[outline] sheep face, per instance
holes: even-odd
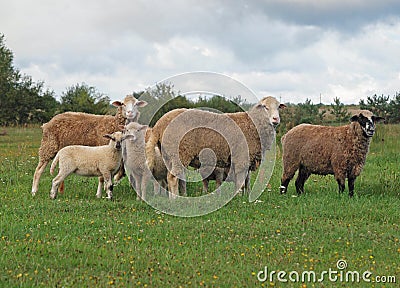
[[[282,104],[273,97],[269,96],[264,98],[256,105],[257,110],[258,109],[264,109],[267,113],[269,121],[271,125],[275,126],[279,125],[280,122],[279,109],[282,109],[286,107],[286,105]]]
[[[384,119],[384,118],[376,116],[369,116],[367,117],[363,115],[363,113],[358,114],[360,115],[356,115],[351,118],[351,122],[357,122],[359,123],[365,137],[371,137],[374,135],[375,129],[375,124],[376,122]]]
[[[122,132],[115,132],[112,134],[108,134],[104,135],[104,137],[110,139],[110,145],[113,145],[114,148],[119,151],[120,149],[121,151],[121,143],[125,138],[123,136]]]
[[[133,142],[135,142],[139,139],[143,139],[141,140],[144,141],[144,138],[145,132],[148,127],[147,125],[142,125],[136,122],[132,122],[125,126],[124,133],[124,139],[128,139]]]
[[[127,118],[128,122],[135,121],[138,117],[139,113],[138,109],[139,107],[143,107],[147,105],[147,101],[138,100],[134,97],[131,95],[127,95],[124,100],[123,102],[118,101],[114,101],[112,104],[117,107],[120,107],[122,110],[122,115],[126,118]]]

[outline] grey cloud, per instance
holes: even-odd
[[[389,16],[397,17],[400,13],[400,2],[396,0],[381,0],[383,1],[367,0],[363,1],[359,0],[334,1],[330,0],[323,1],[309,0],[288,1],[273,0],[269,1],[252,1],[251,8],[256,11],[261,11],[272,18],[289,23],[294,23],[300,25],[309,25],[322,27],[341,31],[345,33],[357,31],[364,26],[374,22],[385,21]]]
[[[370,91],[390,87],[392,91],[398,78],[399,56],[400,2],[392,0],[372,1],[351,0],[343,1],[326,0],[322,1],[304,0],[237,1],[223,0],[121,1],[101,1],[89,0],[80,3],[69,1],[26,2],[23,6],[20,1],[10,1],[0,12],[0,25],[10,47],[15,53],[16,66],[45,78],[47,84],[59,92],[75,81],[88,83],[119,96],[122,91],[140,89],[173,74],[196,70],[209,70],[234,75],[255,90],[288,95],[327,94],[341,87],[345,91]]]

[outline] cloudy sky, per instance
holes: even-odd
[[[260,97],[270,95],[281,97],[283,102],[303,102],[307,97],[317,104],[321,95],[323,103],[332,103],[334,97],[339,97],[343,103],[358,103],[360,99],[375,94],[393,95],[400,90],[400,0],[268,0],[261,1],[219,0],[178,0],[170,1],[130,0],[119,1],[103,0],[76,1],[52,0],[27,1],[19,0],[2,0],[0,4],[0,33],[5,35],[6,45],[14,52],[14,65],[20,71],[33,77],[35,81],[42,81],[59,96],[70,86],[83,82],[114,99],[119,99],[134,91],[140,91],[166,78],[181,73],[193,71],[211,71],[225,74],[245,84]]]

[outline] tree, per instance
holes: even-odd
[[[54,92],[48,89],[44,91],[44,86],[43,82],[35,83],[30,76],[22,75],[18,70],[13,67],[13,52],[5,46],[4,39],[4,35],[0,35],[0,125],[18,125],[28,123],[42,123],[48,121],[54,114],[59,105],[54,97]]]
[[[196,102],[195,100],[194,107],[197,107],[195,108],[207,107],[220,111],[224,113],[232,113],[242,111],[244,110],[239,106],[242,101],[241,98],[234,98],[232,101],[218,95],[215,95],[209,98],[199,96],[199,97]]]
[[[348,122],[351,116],[351,115],[348,111],[348,110],[344,104],[340,102],[340,98],[339,97],[335,97],[334,99],[334,103],[331,104],[331,108],[330,111],[332,115],[334,115],[335,118],[337,122],[341,123],[346,122]]]
[[[367,98],[367,103],[364,102],[364,100],[360,100],[359,104],[361,109],[365,109],[369,110],[376,115],[382,117],[387,118],[387,120],[390,118],[389,111],[390,110],[389,105],[390,105],[389,101],[390,97],[382,95],[379,96],[376,94],[371,97],[369,95]]]
[[[143,92],[135,93],[136,95],[140,95],[140,99],[145,101],[149,104],[142,108],[139,121],[150,125],[153,126],[158,120],[161,117],[166,113],[174,109],[179,108],[193,108],[193,103],[188,100],[185,96],[180,96],[178,92],[174,90],[173,84],[165,83],[161,83],[149,88]]]
[[[400,121],[400,93],[398,92],[397,92],[389,104],[389,119],[386,120],[393,123],[399,123]]]
[[[4,39],[4,35],[0,35],[0,125],[8,125],[10,121],[11,113],[12,103],[9,98],[15,88],[16,77],[16,73],[12,64],[13,60],[13,56],[12,51],[5,46]]]
[[[321,124],[323,121],[324,116],[326,112],[323,108],[320,112],[319,106],[321,105],[316,105],[311,102],[311,101],[312,100],[307,98],[304,103],[299,103],[297,107],[298,107],[297,112],[299,115],[298,117],[300,118],[298,124],[303,123],[317,124]]]
[[[77,84],[74,86],[68,87],[66,92],[63,92],[61,99],[61,112],[72,111],[78,112],[82,112],[94,114],[106,114],[108,111],[110,101],[109,97],[102,94],[98,92],[95,88],[83,83],[81,84]]]
[[[391,96],[386,96],[382,95],[378,96],[376,94],[370,97],[367,97],[367,102],[360,100],[359,104],[361,109],[365,109],[369,110],[375,114],[375,115],[380,116],[385,118],[385,122],[394,123],[400,123],[400,93],[396,91],[396,93],[391,100]]]

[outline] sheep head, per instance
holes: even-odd
[[[374,135],[376,122],[377,122],[384,119],[383,117],[375,116],[369,111],[364,111],[356,115],[352,116],[350,120],[352,122],[358,122],[362,130],[365,137],[371,137]]]
[[[128,122],[136,122],[139,117],[139,113],[138,108],[141,107],[145,107],[147,104],[147,102],[142,100],[138,100],[132,95],[128,95],[124,98],[123,102],[118,101],[114,101],[112,104],[113,106],[118,107],[122,110],[121,111],[122,116],[128,120]]]
[[[279,109],[282,109],[286,107],[286,105],[281,103],[271,96],[267,96],[262,99],[256,104],[255,109],[264,109],[267,113],[269,121],[271,125],[276,126],[280,123]]]
[[[123,136],[122,132],[116,131],[118,132],[111,133],[113,134],[108,134],[104,135],[104,137],[110,139],[110,141],[109,145],[113,145],[113,147],[117,150],[121,150],[121,143],[124,139],[123,140]]]
[[[143,142],[144,140],[144,138],[145,132],[148,127],[147,125],[142,125],[136,122],[132,122],[125,126],[124,133],[124,139],[129,139],[133,142],[137,141],[139,139],[143,138]]]

